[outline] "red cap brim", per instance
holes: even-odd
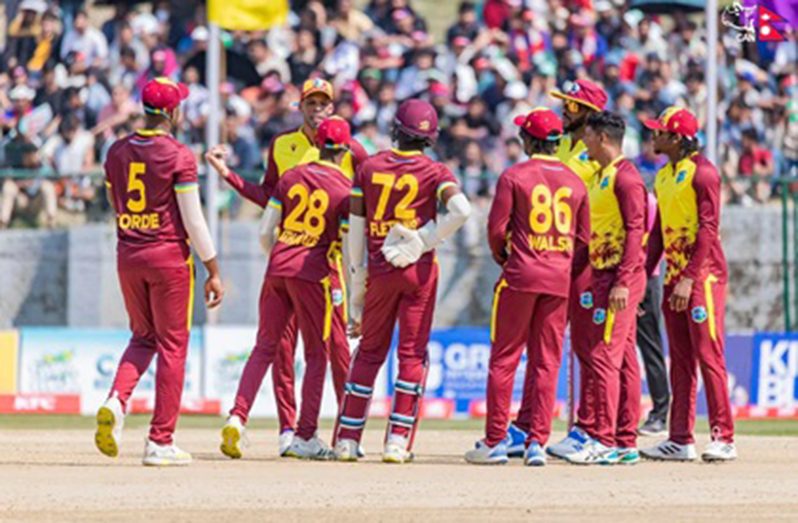
[[[183,83],[178,82],[177,85],[180,96],[181,101],[186,99],[189,95],[189,90],[187,86]]]
[[[513,121],[515,125],[519,126],[523,126],[526,120],[526,115],[519,115],[515,117]]]
[[[663,126],[658,120],[653,119],[649,119],[644,122],[644,126],[649,129],[652,130],[658,130],[662,131],[667,129]]]

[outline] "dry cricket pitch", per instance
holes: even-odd
[[[368,430],[363,443],[370,457],[359,463],[304,462],[276,457],[276,433],[266,429],[249,432],[252,443],[242,460],[232,461],[218,453],[219,435],[216,430],[189,429],[178,432],[178,443],[193,454],[195,461],[190,467],[167,469],[144,468],[140,463],[145,428],[127,429],[120,458],[113,460],[100,455],[94,448],[92,430],[7,430],[0,433],[0,521],[212,521],[216,523],[230,521],[437,521],[536,520],[663,521],[708,520],[747,521],[798,520],[798,438],[746,436],[738,438],[739,461],[722,465],[643,462],[632,467],[577,467],[550,460],[546,468],[524,468],[518,459],[505,466],[483,467],[467,465],[461,457],[479,436],[476,431],[456,430],[433,431],[421,429],[417,442],[417,462],[401,466],[379,463],[382,431]],[[650,445],[654,440],[640,439],[641,446]],[[707,437],[699,437],[699,453]]]

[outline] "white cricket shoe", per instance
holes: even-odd
[[[640,453],[643,457],[651,460],[666,461],[694,461],[698,457],[695,449],[695,445],[691,444],[681,445],[670,440],[666,440],[651,448],[640,449]]]
[[[299,437],[295,436],[291,445],[287,450],[284,455],[301,459],[320,460],[329,460],[334,459],[334,452],[326,443],[317,436],[315,436],[310,439],[306,440]]]
[[[116,396],[112,396],[97,410],[96,419],[97,426],[95,434],[95,444],[98,450],[105,455],[111,457],[117,457],[119,453],[119,449],[122,437],[122,431],[124,424],[124,414],[121,403]]]
[[[226,456],[236,460],[242,458],[242,444],[246,445],[245,427],[239,416],[233,415],[228,418],[221,432],[222,440],[220,447],[221,452]]]
[[[339,461],[348,461],[352,462],[357,461],[360,456],[359,454],[360,448],[358,442],[350,439],[339,439],[336,444],[334,454],[335,452],[335,458]]]
[[[278,447],[279,445],[279,455],[282,457],[287,457],[287,452],[293,443],[295,432],[289,429],[284,431],[280,433]]]
[[[566,459],[568,455],[582,450],[591,440],[590,436],[583,430],[576,425],[567,435],[563,440],[553,445],[548,446],[545,450],[548,455],[561,459]]]
[[[467,462],[472,464],[489,465],[502,465],[508,463],[508,453],[506,441],[504,440],[500,442],[493,447],[488,446],[483,439],[476,442],[474,448],[466,452],[464,457]]]
[[[620,458],[617,450],[613,447],[608,447],[593,439],[591,442],[585,445],[581,450],[567,455],[565,459],[570,463],[581,465],[612,465],[617,464]]]
[[[394,434],[390,434],[385,444],[383,454],[383,462],[401,464],[412,461],[413,457],[413,454],[407,450],[408,438]]]
[[[184,466],[190,464],[192,460],[191,454],[182,450],[174,444],[168,445],[160,445],[148,439],[146,441],[143,464],[149,466]]]
[[[720,440],[714,440],[709,443],[702,453],[701,457],[703,461],[708,462],[731,461],[737,459],[737,452],[734,444]]]

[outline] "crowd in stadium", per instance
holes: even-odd
[[[512,118],[538,105],[558,107],[548,91],[585,76],[602,83],[610,95],[610,108],[627,119],[626,156],[634,159],[648,184],[665,160],[654,154],[651,138],[640,123],[670,105],[685,105],[698,115],[703,129],[707,115],[705,77],[707,50],[702,17],[648,15],[628,8],[623,0],[505,0],[461,1],[446,35],[430,34],[428,21],[411,0],[372,0],[363,11],[356,8],[354,0],[294,0],[287,26],[268,31],[223,33],[227,76],[220,88],[223,106],[223,135],[233,150],[233,167],[253,178],[259,177],[271,139],[280,132],[300,126],[298,85],[317,74],[331,80],[336,88],[336,113],[353,123],[357,138],[370,154],[388,146],[393,116],[399,101],[416,96],[428,100],[439,110],[442,134],[433,154],[453,167],[469,198],[486,208],[499,173],[523,155]],[[143,124],[138,92],[148,79],[161,75],[185,82],[190,89],[179,139],[191,144],[198,156],[203,152],[209,93],[204,83],[205,55],[209,36],[203,8],[183,16],[168,8],[169,2],[116,7],[111,18],[100,24],[93,9],[87,13],[78,2],[6,1],[7,26],[0,77],[0,160],[2,187],[0,226],[41,223],[50,226],[106,216],[108,208],[99,191],[103,158],[112,142]],[[734,32],[722,27],[720,54],[719,166],[724,180],[724,203],[750,205],[767,202],[779,193],[775,178],[798,174],[798,48],[795,30],[786,30],[787,41],[779,44],[743,43]],[[223,208],[234,216],[240,212],[241,202],[224,186]]]

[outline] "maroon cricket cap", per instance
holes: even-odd
[[[403,102],[399,107],[395,115],[394,124],[405,133],[415,137],[435,139],[438,134],[438,118],[437,113],[433,106],[425,101],[417,99],[410,99]]]
[[[598,112],[603,111],[608,100],[608,95],[603,89],[591,81],[583,79],[579,79],[571,85],[567,92],[553,91],[550,93],[553,97],[565,100],[569,100],[586,106]]]
[[[185,84],[174,82],[168,78],[164,77],[157,77],[147,82],[142,91],[142,102],[145,108],[145,112],[152,114],[162,114],[166,112],[174,110],[184,100],[188,97],[189,91]]]
[[[351,142],[351,129],[349,123],[339,116],[332,116],[322,121],[316,131],[315,141],[318,148],[337,149],[348,148]]]
[[[514,119],[514,123],[522,128],[525,133],[535,138],[543,140],[556,140],[560,139],[563,133],[563,125],[561,120],[556,113],[544,107],[539,107],[532,109],[527,115],[519,115]]]

